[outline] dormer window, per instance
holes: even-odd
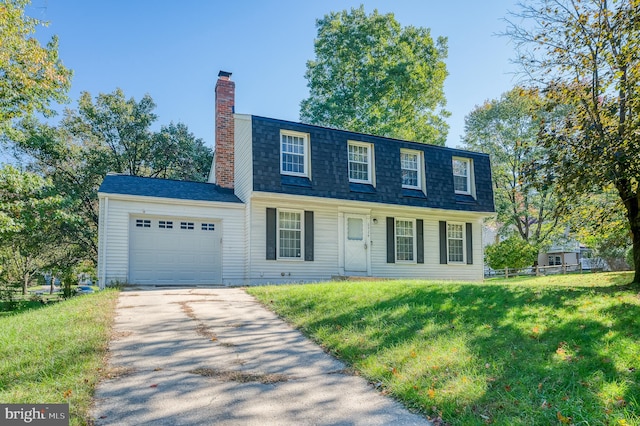
[[[422,190],[422,153],[418,151],[407,150],[401,149],[400,155],[402,174],[402,187],[408,189],[413,189]]]
[[[281,145],[280,154],[281,174],[305,177],[310,177],[310,165],[309,134],[289,131],[281,131]]]
[[[367,143],[348,141],[348,157],[349,181],[354,183],[373,184],[373,148],[372,144]]]
[[[470,159],[466,158],[460,158],[454,157],[452,160],[453,171],[454,189],[456,194],[469,195],[473,195],[472,186],[472,164]]]

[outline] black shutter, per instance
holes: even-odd
[[[440,264],[448,264],[447,247],[447,227],[445,221],[439,221],[439,232],[440,254]]]
[[[304,237],[305,239],[304,243],[305,251],[305,261],[314,261],[314,215],[313,211],[304,211],[305,233]]]
[[[266,211],[266,260],[276,260],[276,232],[277,234],[276,225],[276,208],[267,208]]]
[[[467,260],[467,264],[473,264],[473,249],[472,228],[472,223],[466,223],[466,244]]]
[[[395,263],[395,221],[393,217],[386,217],[387,233],[387,263]]]
[[[416,232],[417,254],[417,263],[424,263],[424,241],[423,220],[421,219],[416,219]]]

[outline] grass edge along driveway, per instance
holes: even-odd
[[[81,425],[90,424],[89,411],[94,390],[99,380],[107,374],[105,361],[118,294],[117,290],[111,289],[95,293],[80,296],[39,308],[1,315],[0,320],[0,403],[70,403],[70,425]]]
[[[430,418],[441,417],[450,425],[497,424],[560,424],[625,425],[640,424],[640,296],[637,291],[624,286],[633,276],[628,273],[569,275],[469,283],[397,280],[393,281],[352,282],[267,286],[247,289],[251,294],[388,394]]]

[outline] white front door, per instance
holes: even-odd
[[[356,272],[360,273],[367,272],[368,235],[368,230],[366,216],[351,214],[345,214],[344,219],[344,234],[345,238],[344,245],[344,265],[345,273],[351,273]]]

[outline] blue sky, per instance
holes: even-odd
[[[450,129],[447,146],[458,146],[464,130],[464,118],[474,107],[487,99],[496,98],[516,84],[515,67],[509,62],[514,56],[513,47],[507,38],[495,36],[506,28],[504,18],[509,10],[517,10],[516,0],[469,0],[447,1],[417,0],[376,1],[306,1],[186,0],[182,2],[157,0],[117,0],[105,1],[83,0],[33,0],[27,14],[50,22],[49,27],[38,29],[38,36],[43,40],[56,33],[60,40],[60,55],[65,65],[75,71],[70,95],[72,108],[83,90],[94,96],[121,88],[127,97],[139,99],[148,92],[157,104],[158,125],[172,122],[184,122],[196,137],[202,138],[208,146],[213,146],[214,136],[213,109],[215,81],[219,70],[230,71],[236,84],[236,112],[298,121],[300,101],[309,95],[304,76],[307,60],[314,58],[313,43],[316,33],[315,20],[329,12],[358,7],[362,2],[367,12],[393,13],[402,26],[411,25],[430,28],[432,37],[444,36],[448,38],[449,54],[446,61],[449,74],[445,84]]]

